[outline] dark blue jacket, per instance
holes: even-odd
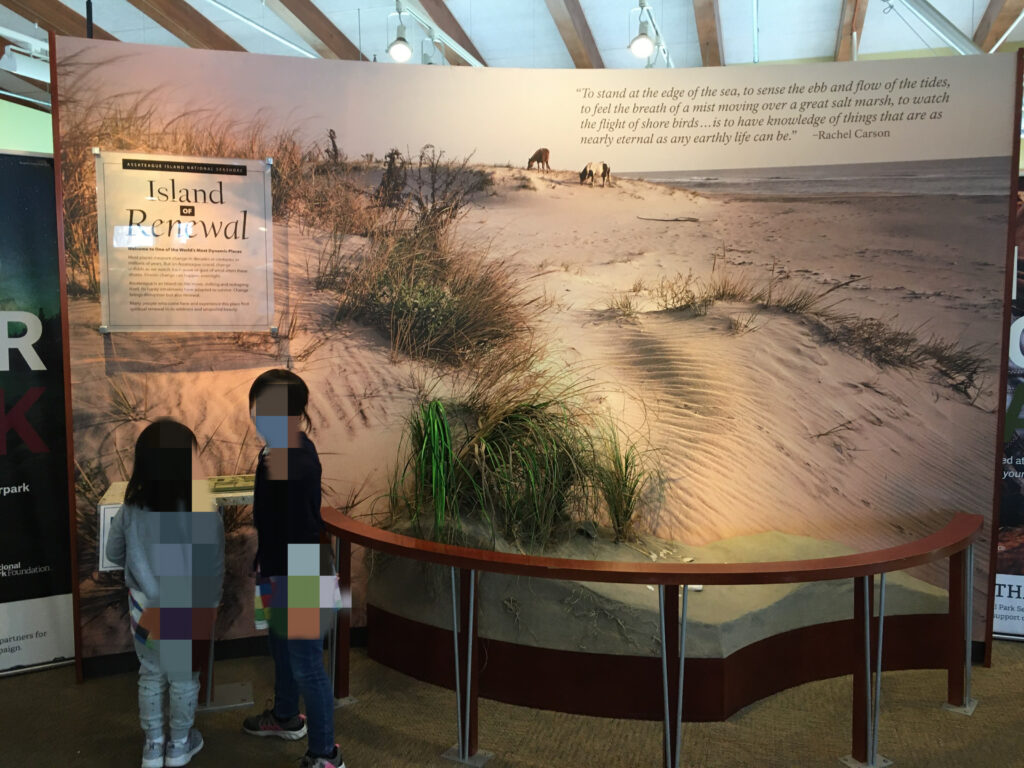
[[[266,458],[261,451],[255,476],[253,516],[258,538],[256,564],[262,577],[288,575],[287,544],[318,544],[324,525],[320,514],[321,500],[321,466],[316,449],[311,440],[302,433],[299,447],[288,449],[288,467],[287,480],[270,480],[267,475]]]

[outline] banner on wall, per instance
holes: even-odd
[[[1011,290],[1011,322],[1008,348],[1009,352],[1000,502],[993,617],[993,633],[1005,637],[1024,638],[1024,351],[1021,344],[1024,331],[1024,293],[1018,281],[1024,277],[1020,271],[1020,248],[1024,241],[1018,224],[1014,262],[1014,272]]]
[[[100,250],[102,331],[273,331],[273,261],[271,195],[271,161],[237,160],[96,151],[97,202]]]
[[[67,458],[59,256],[55,212],[54,165],[51,157],[0,153],[0,218],[4,235],[0,247],[0,523],[4,532],[0,539],[0,671],[9,671],[63,660],[74,656],[68,513]]]

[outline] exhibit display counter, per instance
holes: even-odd
[[[220,509],[229,505],[246,505],[252,503],[255,476],[251,473],[246,475],[214,476],[207,478],[207,488],[203,489],[197,485],[193,490],[193,509],[203,508],[204,503],[209,503]],[[123,480],[111,484],[100,499],[97,507],[99,538],[97,557],[100,571],[120,571],[120,567],[109,561],[106,555],[106,546],[110,522],[121,508],[128,483]]]
[[[978,515],[957,514],[944,529],[917,541],[873,552],[814,560],[750,563],[667,564],[580,561],[495,552],[435,543],[379,529],[327,507],[321,513],[336,542],[339,577],[343,591],[351,587],[351,546],[355,544],[403,558],[437,564],[450,569],[452,630],[444,631],[370,610],[369,637],[371,657],[433,683],[455,687],[458,713],[457,744],[452,755],[464,763],[478,764],[476,701],[481,694],[501,700],[578,712],[596,700],[635,710],[600,711],[604,715],[650,717],[657,712],[664,721],[665,766],[678,767],[681,753],[680,723],[686,720],[722,719],[755,700],[797,684],[844,674],[853,674],[852,747],[847,765],[885,765],[877,744],[882,669],[946,669],[948,708],[969,714],[975,705],[970,695],[970,620],[973,589],[973,547],[984,522]],[[659,593],[661,659],[576,654],[491,642],[478,635],[478,582],[482,573],[578,581],[656,585]],[[686,659],[688,585],[762,585],[849,579],[853,586],[852,619],[809,627],[756,643],[714,663]],[[885,622],[885,587],[887,574],[942,560],[949,560],[948,611],[942,614],[891,617]],[[335,652],[335,697],[347,697],[348,610],[340,613]],[[874,577],[880,580],[875,614]],[[408,653],[411,638],[420,654]],[[527,688],[532,701],[521,701]],[[443,648],[450,643],[447,661]]]

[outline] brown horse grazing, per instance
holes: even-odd
[[[530,169],[537,163],[539,169],[543,169],[550,170],[549,159],[550,154],[548,148],[538,148],[529,159],[527,168]]]

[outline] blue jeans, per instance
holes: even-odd
[[[271,653],[275,667],[275,692],[273,713],[280,719],[288,719],[299,713],[299,699],[300,693],[306,705],[308,736],[308,751],[315,756],[331,756],[334,749],[334,704],[333,693],[323,662],[323,643],[321,639],[292,639],[269,632],[268,636]]]

